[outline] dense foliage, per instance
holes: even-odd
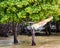
[[[28,21],[33,21],[38,22],[45,19],[50,16],[59,16],[60,14],[60,0],[0,0],[0,23],[2,23],[13,22],[13,18],[14,20],[14,22],[18,22],[26,21],[27,18],[31,20]],[[28,15],[27,16],[27,14],[28,14]]]

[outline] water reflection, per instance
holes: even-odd
[[[17,46],[21,44],[19,43],[21,43],[25,42],[23,41],[18,40],[19,44],[16,44],[18,45],[14,45],[13,41],[14,43],[13,36],[9,36],[11,37],[0,37],[0,48],[19,48]]]
[[[0,47],[7,46],[9,46],[13,44],[13,37],[7,37],[9,38],[4,37],[0,37]]]

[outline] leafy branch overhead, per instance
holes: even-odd
[[[59,16],[60,14],[60,0],[11,0],[13,1],[9,0],[0,0],[0,23],[7,23],[8,21],[11,22],[13,21],[13,17],[15,22],[19,22],[26,21],[26,17],[27,15],[25,14],[29,13],[29,17],[31,20],[30,21],[38,22],[45,19],[50,16]]]

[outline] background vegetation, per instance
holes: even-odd
[[[1,23],[13,22],[13,19],[15,23],[16,22],[28,21],[26,20],[31,21],[38,22],[45,19],[50,16],[54,16],[56,19],[54,20],[60,20],[60,17],[56,17],[60,15],[60,0],[0,0],[0,23]]]

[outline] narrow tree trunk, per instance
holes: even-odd
[[[26,13],[26,22],[28,22],[30,20],[29,13]]]
[[[14,32],[14,44],[17,44],[18,42],[17,38],[17,34],[18,33]]]
[[[18,36],[18,31],[17,33],[18,29],[17,30],[18,23],[16,23],[16,25],[15,30]]]
[[[51,35],[50,23],[50,21],[48,25],[49,35]]]
[[[31,29],[32,37],[32,46],[35,46],[36,44],[34,38],[35,40],[35,30],[33,29]]]
[[[14,40],[14,44],[18,44],[17,35],[16,28],[13,22],[13,30]]]
[[[51,35],[50,24],[50,22],[48,22],[45,27],[46,33],[46,35]]]
[[[58,22],[56,22],[56,26],[57,30],[57,33],[59,28],[58,27]]]
[[[45,30],[46,34],[44,35],[48,35],[48,33],[47,26],[45,26]]]

